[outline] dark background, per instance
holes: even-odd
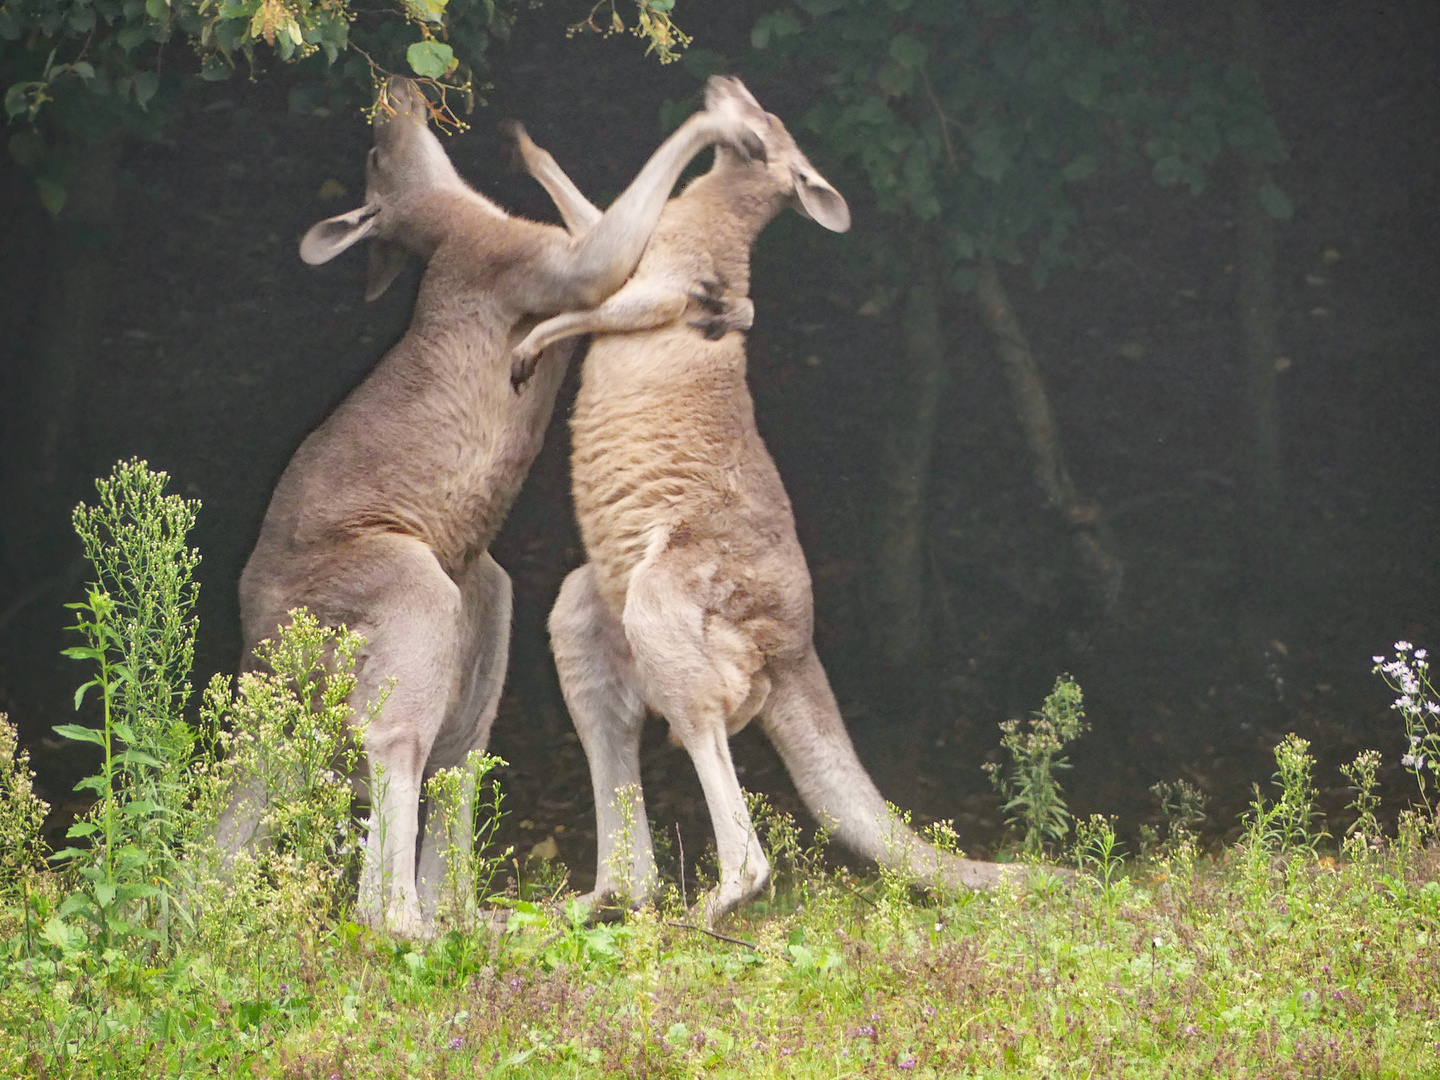
[[[1277,232],[1283,371],[1280,393],[1288,541],[1259,638],[1244,617],[1236,456],[1239,415],[1233,192],[1224,170],[1199,198],[1136,176],[1087,188],[1079,237],[1089,263],[1036,290],[1022,272],[1006,279],[1041,366],[1075,482],[1105,509],[1127,572],[1119,602],[1099,620],[1075,606],[1066,538],[1041,503],[1001,372],[964,296],[948,299],[944,323],[951,361],[934,468],[929,533],[932,654],[923,722],[905,712],[867,654],[864,520],[887,381],[898,359],[899,304],[874,310],[875,285],[847,242],[787,214],[758,242],[749,369],[761,426],[791,493],[815,582],[819,647],[866,762],[888,797],[927,818],[954,817],[967,848],[992,850],[1003,818],[978,766],[998,754],[997,721],[1034,711],[1062,670],[1083,685],[1093,732],[1076,747],[1066,783],[1074,811],[1118,813],[1126,831],[1155,816],[1148,785],[1184,776],[1211,796],[1211,835],[1233,829],[1282,732],[1295,729],[1315,743],[1323,808],[1335,813],[1348,797],[1335,766],[1366,746],[1382,749],[1388,813],[1404,805],[1400,726],[1370,659],[1400,638],[1436,647],[1440,261],[1440,16],[1432,0],[1385,5],[1287,5],[1270,10],[1265,88],[1292,157],[1274,172],[1298,210]],[[279,68],[256,80],[195,87],[164,141],[123,145],[110,224],[94,233],[100,286],[77,284],[25,175],[0,162],[0,321],[4,483],[0,496],[0,701],[32,750],[43,794],[63,818],[84,758],[47,732],[67,719],[81,668],[61,656],[66,601],[81,597],[85,575],[66,513],[117,458],[141,455],[204,505],[193,539],[204,555],[195,684],[239,659],[235,584],[274,483],[296,445],[404,331],[416,275],[371,307],[361,301],[364,258],[352,254],[317,270],[300,264],[295,243],[310,223],[359,204],[369,132],[358,114],[294,115],[286,109],[291,73]],[[447,147],[470,182],[517,213],[556,220],[538,187],[513,171],[494,120],[514,115],[597,202],[614,197],[660,139],[659,105],[696,92],[692,76],[644,57],[634,39],[565,38],[563,12],[526,16],[495,61],[491,101]],[[583,883],[594,856],[588,773],[560,701],[542,625],[561,578],[582,559],[568,498],[566,417],[574,373],[540,458],[494,552],[516,581],[517,609],[509,682],[492,749],[507,758],[508,835],[523,849],[551,834]],[[709,832],[694,773],[655,724],[645,750],[649,814],[700,839]],[[813,87],[751,80],[852,204],[856,234],[886,228],[860,180],[829,164],[800,124]],[[738,57],[761,5],[717,4],[676,16],[704,47]],[[48,377],[39,343],[58,323],[92,326],[97,349],[67,383]],[[799,808],[777,759],[753,728],[735,740],[742,782]],[[54,448],[43,455],[32,432],[47,430]]]

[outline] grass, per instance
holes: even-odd
[[[1201,795],[1184,784],[1156,785],[1169,825],[1127,859],[1107,818],[1094,815],[1071,829],[1054,773],[1063,741],[1010,745],[1014,766],[1002,780],[1022,849],[1065,838],[1073,881],[1035,857],[1028,876],[989,893],[923,894],[896,873],[860,877],[827,861],[822,840],[806,843],[793,821],[753,799],[752,812],[776,867],[776,888],[712,935],[695,927],[679,882],[662,885],[660,903],[614,923],[589,924],[581,907],[542,883],[488,897],[499,857],[476,856],[456,879],[480,883],[452,901],[451,930],[426,943],[393,939],[352,922],[357,847],[355,813],[323,761],[284,756],[284,732],[320,724],[343,755],[345,660],[355,643],[304,620],[272,652],[274,675],[210,686],[196,738],[173,724],[187,692],[186,641],[194,626],[170,618],[165,638],[146,633],[146,604],[107,600],[126,585],[103,572],[80,614],[103,708],[89,737],[106,749],[106,770],[88,783],[98,800],[65,858],[41,865],[38,807],[8,723],[0,735],[0,1075],[44,1077],[622,1077],[1440,1077],[1440,848],[1429,803],[1403,816],[1398,836],[1382,837],[1374,821],[1374,751],[1349,766],[1357,822],[1338,842],[1315,816],[1309,747],[1292,735],[1279,744],[1274,788],[1256,791],[1241,839],[1224,851],[1202,852],[1192,831],[1204,815]],[[230,747],[230,760],[263,760],[278,780],[262,792],[273,849],[218,877],[207,831],[236,775],[213,759],[211,746]],[[1435,700],[1424,653],[1405,643],[1394,661],[1376,667],[1393,684],[1422,798],[1433,792]],[[124,520],[187,510],[160,497],[162,479],[131,462],[110,481],[144,494],[138,501],[102,486],[117,535],[139,537],[131,562],[168,550],[183,568],[194,560],[169,532],[149,546]],[[1058,683],[1041,721],[1061,705],[1079,733],[1079,689]],[[509,914],[503,930],[474,915],[477,898]],[[447,781],[456,791],[481,784],[486,761]],[[490,836],[499,798],[491,787],[477,831]],[[185,581],[160,578],[174,596],[188,596]]]
[[[1440,885],[1437,853],[1416,850],[1352,862],[1302,855],[1280,864],[1259,885],[1240,863],[1181,855],[1145,864],[1105,890],[1088,880],[1067,889],[1041,871],[1022,888],[930,899],[837,872],[788,879],[776,898],[752,905],[726,929],[749,948],[675,926],[683,912],[642,911],[621,925],[594,926],[538,905],[520,904],[512,930],[451,934],[425,944],[389,940],[340,919],[245,936],[179,955],[165,967],[90,957],[79,943],[51,972],[10,970],[0,1001],[0,1069],[7,1075],[100,1077],[238,1074],[269,1077],[504,1076],[930,1076],[1419,1077],[1440,1075]]]

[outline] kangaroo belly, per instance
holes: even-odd
[[[594,564],[600,593],[615,614],[622,614],[631,577],[642,560],[651,555],[684,580],[688,592],[707,611],[743,632],[766,655],[782,655],[808,641],[812,617],[809,575],[795,533],[791,509],[772,462],[755,429],[752,402],[744,380],[743,352],[738,345],[701,343],[693,334],[675,335],[666,348],[650,350],[672,334],[598,338],[589,356],[572,420],[572,478],[577,515],[589,560]],[[642,365],[635,360],[654,355],[654,364]]]

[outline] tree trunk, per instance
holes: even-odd
[[[16,365],[4,405],[3,470],[0,474],[0,493],[9,511],[0,516],[0,552],[21,595],[49,595],[47,583],[63,571],[77,547],[70,529],[70,509],[85,493],[94,468],[86,436],[89,427],[84,390],[94,368],[109,297],[111,231],[115,205],[119,143],[115,138],[96,143],[78,143],[68,148],[67,199],[63,212],[41,230],[44,248],[22,253],[33,273],[43,273],[44,284],[37,297],[26,348],[15,349]]]
[[[1283,566],[1283,486],[1279,429],[1276,414],[1277,361],[1280,355],[1275,279],[1276,259],[1274,221],[1261,202],[1260,191],[1271,181],[1265,164],[1248,157],[1242,161],[1239,179],[1237,234],[1237,305],[1242,344],[1241,373],[1242,444],[1238,455],[1241,469],[1242,594],[1251,610],[1271,607],[1277,593],[1276,580]],[[1238,58],[1259,80],[1264,50],[1262,14],[1258,0],[1237,0],[1235,15],[1235,50]]]
[[[1112,543],[1099,505],[1080,497],[1065,465],[1059,437],[1047,395],[1031,349],[994,263],[985,259],[979,269],[976,298],[982,320],[996,342],[998,355],[1011,389],[1012,401],[1031,453],[1035,478],[1047,501],[1071,527],[1080,575],[1097,615],[1107,612],[1118,598],[1124,566],[1112,550]]]
[[[926,597],[928,491],[939,404],[945,376],[945,359],[939,318],[940,286],[937,251],[932,240],[917,241],[915,271],[907,293],[900,328],[901,358],[889,386],[886,423],[879,446],[872,507],[873,571],[870,594],[870,641],[886,674],[900,681],[912,681],[928,660],[930,632]]]

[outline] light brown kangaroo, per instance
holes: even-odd
[[[239,586],[246,667],[253,664],[252,650],[303,605],[329,625],[344,623],[365,637],[354,707],[375,699],[381,680],[395,679],[394,689],[364,738],[372,805],[359,900],[360,918],[407,934],[423,931],[444,874],[444,840],[456,824],[430,813],[423,841],[418,841],[422,780],[487,745],[506,669],[511,608],[511,581],[487,551],[539,449],[572,346],[559,345],[536,381],[517,397],[509,383],[510,349],[539,316],[598,304],[631,275],[683,167],[705,146],[718,140],[760,151],[752,118],[726,106],[694,115],[660,147],[629,187],[584,236],[510,216],[464,183],[427,125],[428,107],[413,83],[391,80],[376,121],[363,207],[314,225],[300,245],[302,259],[323,264],[364,238],[372,242],[367,298],[374,299],[392,282],[408,252],[426,263],[410,327],[361,385],[301,444],[279,481]],[[238,796],[216,830],[222,849],[233,852],[256,837],[265,778],[256,776]]]
[[[921,881],[974,887],[991,884],[1008,869],[947,854],[923,842],[893,814],[857,758],[814,646],[811,584],[788,497],[755,425],[742,330],[750,326],[749,255],[754,238],[787,204],[834,232],[850,227],[847,203],[812,167],[778,119],[765,113],[737,80],[711,80],[706,105],[737,103],[753,111],[766,151],[752,162],[718,146],[714,167],[668,203],[632,281],[592,311],[568,312],[537,325],[516,349],[513,378],[522,383],[541,350],[571,334],[594,333],[572,419],[574,499],[589,561],[565,580],[549,621],[561,687],[591,766],[599,840],[595,901],[609,895],[643,900],[654,886],[655,867],[640,789],[639,740],[647,708],[664,716],[696,766],[716,834],[722,876],[704,911],[710,924],[757,894],[770,874],[730,758],[728,739],[754,717],[777,748],[808,807],[846,846],[889,867],[907,866]],[[574,229],[593,224],[598,215],[547,155],[522,138],[521,154]]]

